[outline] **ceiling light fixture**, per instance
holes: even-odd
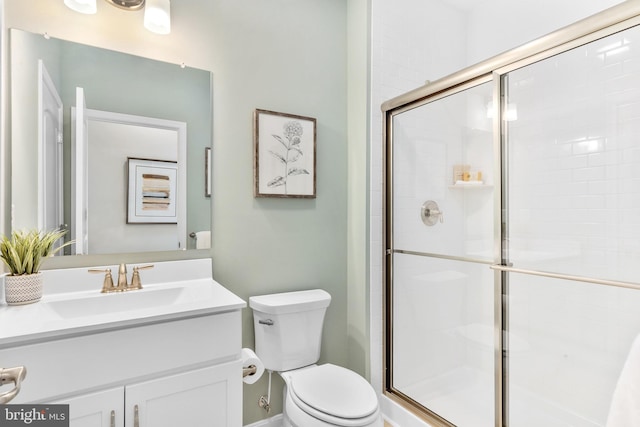
[[[143,8],[146,0],[105,0],[109,3],[119,8],[132,11],[139,10]]]
[[[97,11],[96,0],[64,0],[64,4],[71,9],[77,12],[87,14],[95,14]]]
[[[104,0],[108,3],[123,10],[134,11],[140,10],[144,8],[144,24],[145,28],[152,32],[159,34],[169,34],[171,29],[170,8],[170,0]],[[93,14],[97,13],[97,9],[96,0],[64,0],[65,5],[74,11],[86,14]]]
[[[170,0],[146,0],[146,4],[144,18],[144,26],[150,31],[160,34],[169,34],[171,29],[170,12]]]

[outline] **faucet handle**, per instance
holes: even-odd
[[[145,265],[137,266],[133,267],[133,272],[131,284],[130,283],[129,289],[135,290],[136,289],[142,289],[142,286],[140,278],[139,270],[152,268],[155,266],[152,264],[147,264],[149,265]]]
[[[105,273],[105,275],[102,288],[101,293],[106,293],[111,292],[115,289],[114,285],[111,270],[111,269],[106,268],[108,269],[88,269],[88,272],[93,273]]]

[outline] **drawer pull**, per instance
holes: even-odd
[[[115,410],[112,410],[110,414],[110,427],[115,427]]]
[[[21,387],[21,383],[26,376],[26,369],[23,365],[18,367],[8,368],[0,368],[0,386],[8,382],[13,382],[15,386],[13,389],[7,392],[0,395],[0,404],[4,404],[12,400],[19,392]]]
[[[135,405],[134,408],[134,427],[138,427],[140,426],[139,421],[139,409],[138,405]]]

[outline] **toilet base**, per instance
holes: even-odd
[[[286,382],[283,391],[283,427],[341,427],[341,426],[323,421],[313,417],[305,412],[297,406],[289,394]],[[374,422],[360,426],[362,427],[383,427],[383,422],[382,418],[379,414],[377,418]]]

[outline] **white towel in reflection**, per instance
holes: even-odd
[[[620,375],[613,395],[607,421],[606,427],[640,427],[640,334],[634,341]]]
[[[211,246],[211,232],[209,231],[200,231],[195,233],[196,235],[196,249],[209,249]]]

